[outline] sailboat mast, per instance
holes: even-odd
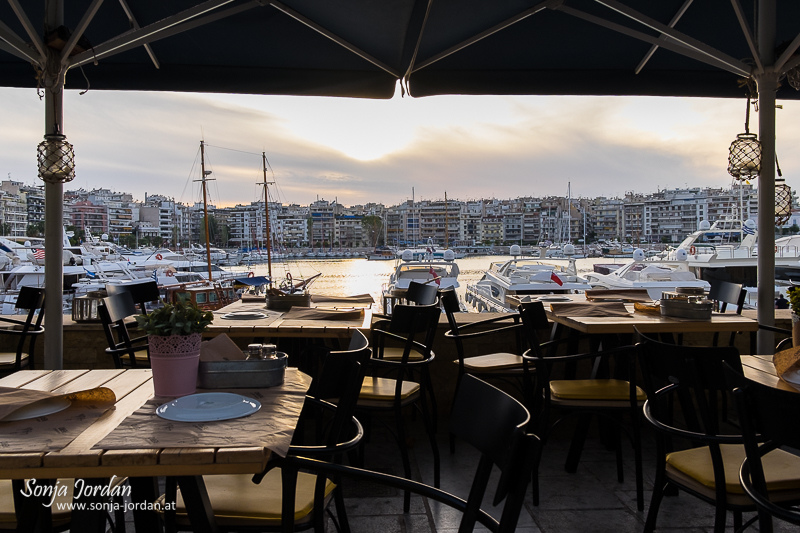
[[[275,182],[268,182],[266,177],[267,167],[265,152],[262,152],[262,159],[263,179],[262,183],[264,188],[265,206],[265,212],[266,244],[267,250],[269,283],[272,284],[271,255],[271,240],[268,193],[268,185]]]
[[[207,204],[207,194],[206,181],[207,175],[211,174],[211,171],[206,172],[204,161],[204,141],[201,140],[200,144],[201,158],[201,172],[202,174],[201,179],[203,191],[203,201],[205,225],[206,247],[207,264],[208,270],[209,281],[213,281],[212,268],[211,261],[210,246],[209,222]]]
[[[449,249],[449,230],[448,225],[449,227],[448,208],[447,195],[445,190],[444,196],[445,204],[445,249]]]

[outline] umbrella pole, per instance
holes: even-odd
[[[770,326],[774,326],[775,270],[775,135],[776,94],[778,85],[778,74],[774,72],[775,54],[776,0],[760,0],[759,5],[758,36],[759,55],[765,71],[755,75],[758,88],[759,116],[759,138],[762,145],[761,162],[761,169],[758,181],[758,287],[757,291],[758,303],[757,315],[759,324]],[[769,355],[774,353],[774,333],[761,329],[758,331],[757,354]]]
[[[63,369],[63,182],[59,179],[45,179],[45,284],[46,292],[45,303],[44,368],[50,370]],[[45,134],[63,134],[63,93],[66,68],[61,65],[56,52],[48,48],[48,54],[53,54],[45,69]],[[55,28],[63,24],[63,0],[52,0],[47,2],[46,15],[46,25],[50,28]]]

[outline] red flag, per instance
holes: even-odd
[[[564,285],[563,284],[562,280],[558,277],[554,271],[552,271],[551,274],[550,279],[554,282],[558,284],[560,286]]]
[[[429,273],[433,276],[433,280],[434,280],[436,284],[440,286],[441,282],[441,278],[437,276],[437,275],[433,267],[431,266],[429,270]]]

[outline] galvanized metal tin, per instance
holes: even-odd
[[[198,388],[207,389],[232,388],[261,388],[277,386],[283,384],[288,359],[286,353],[278,352],[276,359],[229,361],[222,361],[200,362],[198,373]]]
[[[661,315],[665,316],[703,320],[710,320],[712,312],[713,304],[710,300],[705,300],[693,301],[688,299],[676,298],[668,299],[662,298],[660,302],[660,307]]]

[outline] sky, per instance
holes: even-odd
[[[340,98],[93,91],[66,93],[64,131],[76,154],[76,178],[66,189],[108,188],[131,193],[139,201],[147,194],[161,194],[189,204],[200,199],[199,141],[206,141],[206,168],[212,170],[209,197],[218,207],[249,203],[262,197],[261,151],[265,152],[271,168],[268,180],[277,182],[270,199],[305,205],[319,198],[351,205],[373,202],[394,205],[411,198],[434,199],[513,198],[521,196],[566,195],[570,183],[572,197],[622,196],[627,192],[647,193],[666,188],[731,186],[726,169],[728,146],[744,128],[745,100],[636,97],[444,96],[417,98],[397,95],[389,101]],[[36,176],[36,147],[43,137],[44,105],[34,90],[0,88],[0,177],[28,183],[41,183]],[[785,177],[792,188],[800,187],[800,101],[784,101],[777,113],[777,155]],[[750,130],[758,133],[757,114],[752,112]]]

